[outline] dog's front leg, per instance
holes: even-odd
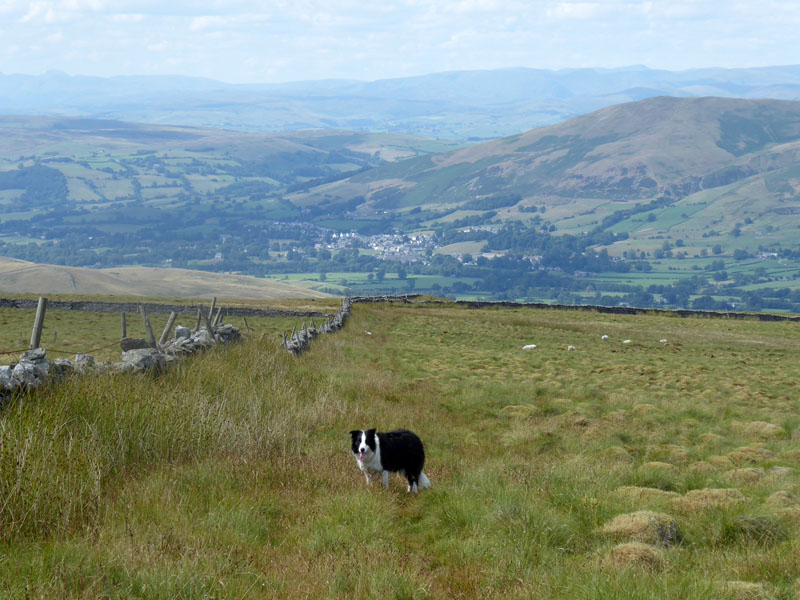
[[[388,491],[389,487],[389,472],[385,470],[383,471],[382,472],[382,482],[384,486]]]

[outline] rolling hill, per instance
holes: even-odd
[[[702,229],[712,221],[732,230],[734,221],[749,219],[756,227],[798,218],[800,199],[797,175],[800,168],[800,101],[660,97],[610,107],[558,124],[440,155],[424,156],[373,169],[290,198],[300,206],[352,201],[363,197],[360,212],[392,211],[401,213],[417,206],[425,210],[448,209],[450,219],[492,209],[500,220],[533,218],[540,207],[560,231],[611,226],[602,219],[638,204],[658,201],[652,208],[664,209],[678,203],[691,206],[705,205],[683,219],[701,225],[684,229],[702,236]]]
[[[123,267],[111,269],[93,269],[37,264],[0,257],[0,294],[67,294],[168,297],[184,298],[217,296],[221,298],[253,299],[321,298],[329,295],[296,285],[281,282],[250,277],[179,269],[163,269],[139,267]]]

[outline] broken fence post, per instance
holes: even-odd
[[[159,345],[164,345],[167,341],[171,333],[174,324],[177,317],[177,313],[173,310],[170,314],[166,325],[159,340]]]
[[[208,314],[207,318],[210,322],[214,316],[214,313],[216,305],[217,298],[213,296],[211,306],[208,313]]]
[[[121,316],[121,321],[122,337],[123,339],[127,337],[126,313],[122,311]]]
[[[46,310],[47,302],[47,297],[40,297],[38,301],[37,310],[36,314],[30,342],[30,349],[40,348],[41,338]]]
[[[156,342],[147,310],[145,305],[139,305],[140,314],[142,315],[147,336],[148,344],[153,348],[157,348]]]
[[[205,312],[206,311],[201,311],[202,316],[204,320],[210,339],[215,341],[216,339],[209,317]]]

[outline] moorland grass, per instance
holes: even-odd
[[[598,314],[590,311],[484,309],[418,304],[357,305],[344,331],[315,340],[310,351],[298,358],[283,354],[271,339],[252,338],[234,348],[214,350],[158,377],[86,377],[16,400],[0,414],[3,444],[0,466],[0,594],[9,597],[118,598],[736,598],[756,590],[765,597],[794,598],[800,572],[798,527],[800,515],[791,500],[800,495],[797,377],[800,334],[795,323]],[[412,497],[395,476],[388,491],[365,483],[348,451],[350,428],[413,428],[425,441],[432,488]],[[602,531],[609,522],[642,510],[665,516],[681,533],[642,542]],[[757,478],[731,474],[753,468]]]

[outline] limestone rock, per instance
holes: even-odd
[[[151,371],[158,371],[164,368],[166,362],[164,356],[156,350],[151,348],[144,348],[142,349],[135,349],[127,351],[122,354],[122,362],[128,364],[133,370],[138,372]]]
[[[36,363],[45,360],[46,350],[43,348],[36,348],[23,353],[20,357],[20,362],[27,362]]]
[[[93,356],[84,354],[76,354],[74,358],[74,366],[76,370],[80,372],[89,371],[93,370],[95,367],[95,360]]]
[[[131,338],[127,337],[121,339],[120,346],[122,351],[125,352],[136,349],[141,349],[150,348],[146,340],[142,338]]]
[[[12,376],[12,368],[9,366],[0,366],[0,390],[11,391],[16,388],[16,383]]]
[[[23,387],[28,389],[32,389],[38,386],[40,382],[40,372],[35,364],[27,362],[20,362],[12,369],[12,379],[17,383],[17,387]]]

